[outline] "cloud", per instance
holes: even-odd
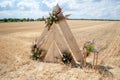
[[[47,5],[49,8],[53,8],[53,6],[54,6],[60,1],[58,0],[43,0],[42,3]],[[64,1],[65,0],[63,0],[63,1]]]
[[[68,11],[68,12],[72,12],[72,15],[75,15],[70,18],[74,18],[72,17],[77,18],[87,18],[92,19],[90,18],[94,19],[92,18],[97,19],[120,19],[120,4],[119,6],[120,2],[120,1],[114,2],[114,4],[112,0],[84,0],[80,1],[76,0],[74,0],[70,3],[72,4],[67,6],[69,10]]]
[[[4,7],[3,8],[7,6],[12,7],[13,6],[12,1],[4,1],[0,3],[0,7]]]
[[[95,19],[120,19],[120,1],[118,0],[0,0],[0,16],[1,14],[0,18],[9,17],[23,17],[36,18],[41,17],[47,15],[48,15],[48,14],[57,3],[63,8],[63,12],[65,13],[69,13],[71,14],[70,18],[83,18],[92,19],[90,18]],[[5,14],[7,15],[4,15]]]
[[[7,6],[7,4],[4,6],[4,8],[0,6],[0,16],[1,14],[0,18],[12,18],[10,17],[15,18],[39,18],[48,14],[48,12],[44,11],[43,12],[40,8],[40,2],[36,2],[35,0],[22,0],[18,1],[12,0],[14,1],[9,1],[5,2],[7,1],[2,1],[0,4],[3,5],[5,5],[3,3],[8,3],[8,2],[13,5],[9,6]],[[14,4],[14,8],[13,6]]]
[[[31,10],[39,10],[39,3],[35,2],[37,1],[31,0],[21,0],[21,1],[17,3],[17,6],[20,10],[25,8],[29,8]]]

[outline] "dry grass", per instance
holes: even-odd
[[[88,73],[84,72],[85,71],[79,68],[71,68],[67,66],[59,64],[48,63],[44,63],[35,61],[33,61],[29,58],[30,54],[31,56],[30,47],[35,38],[36,37],[40,36],[42,30],[44,26],[44,22],[26,22],[20,23],[22,22],[16,23],[0,23],[0,71],[0,80],[120,80],[119,73],[120,75],[120,63],[119,65],[120,57],[120,22],[118,21],[74,21],[70,20],[72,21],[68,21],[68,23],[78,43],[80,48],[81,48],[85,41],[95,39],[96,43],[96,46],[100,49],[99,60],[99,71],[95,74],[92,69],[91,71],[87,70]],[[91,54],[90,58],[88,58],[87,62],[91,63],[93,55]]]

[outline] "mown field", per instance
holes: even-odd
[[[62,64],[50,63],[45,63],[37,61],[34,61],[30,59],[31,51],[31,46],[36,37],[39,37],[45,25],[44,22],[28,22],[4,23],[0,23],[0,80],[120,80],[120,53],[120,21],[92,21],[82,20],[84,21],[78,20],[71,20],[67,21],[76,39],[80,49],[82,49],[83,44],[87,41],[95,39],[95,45],[99,50],[100,51],[99,55],[98,64],[100,68],[101,69],[105,69],[100,72],[96,72],[96,74],[93,70],[85,69],[86,70],[74,67],[76,68],[72,68]],[[91,54],[89,58],[88,57],[87,62],[91,63],[92,61],[93,54]],[[106,69],[109,72],[105,72]],[[87,70],[87,73],[84,71]]]

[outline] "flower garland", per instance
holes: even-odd
[[[58,6],[56,6],[52,12],[53,13],[48,14],[51,15],[49,17],[45,19],[46,27],[48,27],[48,31],[49,31],[53,23],[55,22],[55,23],[59,21],[60,20],[59,17],[60,12],[61,14],[62,9]]]

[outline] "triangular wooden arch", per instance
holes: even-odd
[[[49,31],[47,27],[46,26],[42,33],[40,37],[38,39],[36,43],[38,48],[41,48],[47,51],[47,53],[43,61],[52,62],[56,62],[54,58],[55,53],[57,56],[58,54],[61,55],[62,57],[61,53],[62,55],[62,52],[66,50],[70,52],[72,56],[74,61],[76,62],[74,63],[77,63],[83,60],[83,56],[75,39],[65,19],[65,18],[61,20],[57,23],[59,25],[56,25],[56,23],[53,23]],[[62,13],[62,12],[58,15],[64,17]],[[60,59],[60,56],[59,57]]]

